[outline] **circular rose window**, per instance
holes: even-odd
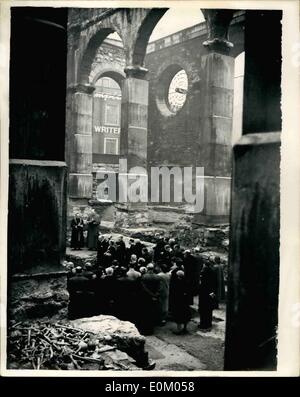
[[[167,100],[168,106],[171,112],[174,113],[178,112],[183,106],[186,100],[187,93],[188,87],[188,80],[187,75],[184,69],[181,69],[174,75],[170,83],[168,91],[168,96]]]

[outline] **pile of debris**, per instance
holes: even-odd
[[[100,341],[94,333],[60,323],[45,323],[37,321],[35,322],[25,322],[13,323],[9,329],[8,338],[7,356],[9,369],[62,370],[141,370],[136,364],[134,359],[124,352],[119,350],[115,344],[109,342]]]
[[[206,228],[204,238],[205,236],[205,240],[206,246],[215,247],[223,247],[225,250],[228,246],[228,243],[229,227],[222,228],[220,227],[213,227],[209,228]]]

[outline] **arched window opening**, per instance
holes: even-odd
[[[104,155],[118,155],[120,152],[120,136],[121,114],[121,97],[122,99],[121,89],[118,83],[112,78],[108,76],[103,76],[98,79],[95,84],[93,111],[93,162],[98,162],[97,157]]]

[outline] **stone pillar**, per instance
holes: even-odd
[[[147,169],[147,137],[148,115],[148,88],[149,84],[145,77],[148,70],[139,66],[127,66],[125,69],[126,77],[123,82],[122,89],[122,103],[120,159],[127,160],[127,170],[120,168],[119,181],[120,186],[127,185],[127,191],[130,192],[130,186],[137,181],[143,184],[143,188],[147,189],[148,184]],[[146,211],[147,199],[142,202],[133,202],[129,199],[125,205],[121,205],[122,210],[127,212],[128,220],[128,224],[134,225],[140,223],[144,223],[148,220]],[[144,214],[142,222],[140,220],[141,210]],[[143,167],[141,169],[132,169],[136,167]]]
[[[202,215],[205,222],[228,222],[229,218],[231,173],[231,142],[233,103],[234,59],[228,54],[233,46],[227,39],[228,28],[233,14],[231,10],[203,10],[207,22],[208,38],[203,44],[208,50],[201,58],[201,93],[202,100],[200,106],[200,126],[199,153],[197,166],[204,167],[205,183],[205,203]]]
[[[68,92],[67,107],[68,105],[70,115],[67,126],[68,145],[69,185],[69,197],[73,199],[88,199],[92,197],[92,122],[93,98],[92,94],[94,90],[93,86],[86,84],[78,84],[73,86],[69,87]]]
[[[246,11],[245,38],[245,64],[243,126],[243,136],[233,149],[233,171],[231,211],[231,231],[225,348],[225,370],[276,370],[276,333],[278,310],[279,272],[280,188],[280,141],[281,119],[280,96],[281,72],[281,11]]]
[[[126,158],[127,160],[128,169],[138,166],[146,168],[147,166],[147,135],[148,113],[148,88],[149,84],[145,77],[147,70],[146,68],[129,66],[125,68],[126,78],[123,82],[122,99],[121,138],[121,158]]]

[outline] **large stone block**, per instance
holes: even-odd
[[[60,263],[65,250],[66,206],[66,164],[62,162],[25,160],[10,160],[9,190],[8,243],[8,253],[9,273],[21,272],[36,265],[51,264],[56,265]]]
[[[138,361],[140,361],[144,354],[145,341],[145,337],[140,334],[134,324],[127,321],[122,321],[115,317],[106,315],[100,315],[92,317],[79,319],[69,322],[73,327],[96,334],[100,342],[103,342],[116,345],[118,349],[125,352],[130,356],[134,358]]]

